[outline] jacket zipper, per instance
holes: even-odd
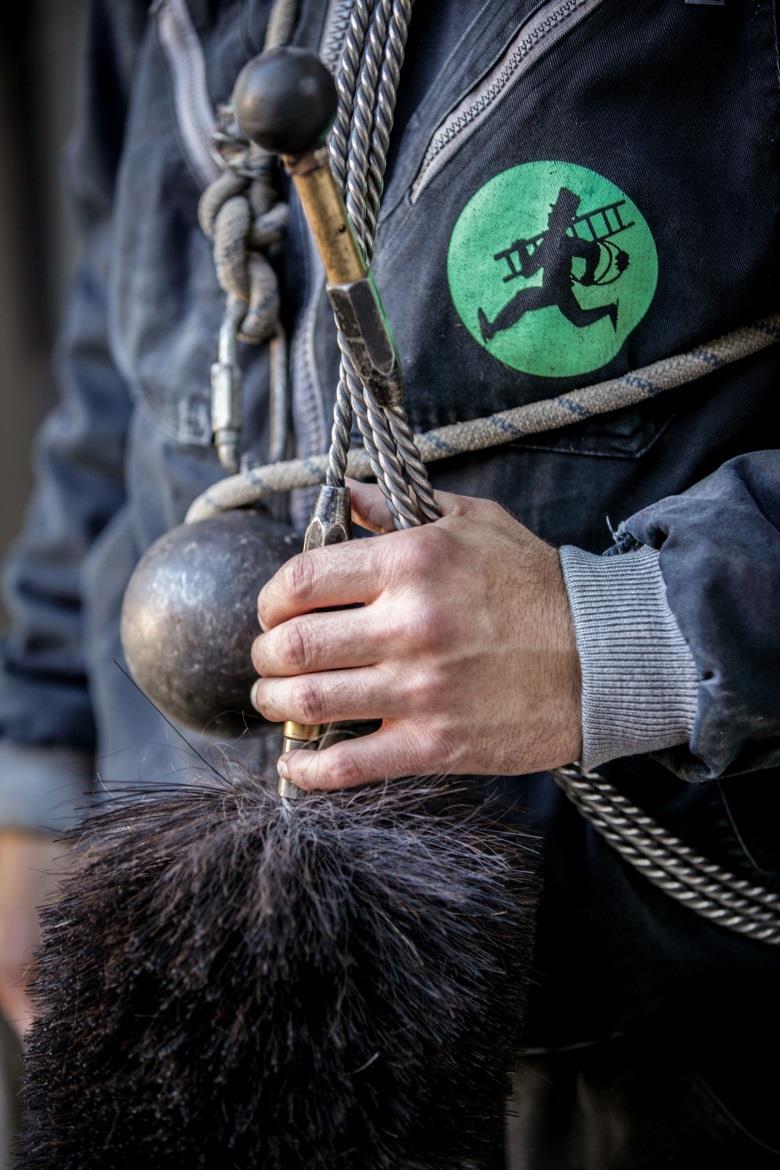
[[[177,122],[185,155],[200,185],[204,188],[218,176],[223,167],[213,142],[215,119],[207,87],[205,65],[202,49],[191,19],[185,0],[156,0],[150,10],[156,17],[160,42],[168,62],[173,88],[173,98]]]
[[[413,205],[428,185],[510,91],[515,83],[528,72],[548,50],[599,6],[605,0],[548,0],[524,23],[500,58],[477,87],[468,93],[437,128],[432,137],[411,187],[410,200]]]

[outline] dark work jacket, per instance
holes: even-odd
[[[413,19],[377,239],[375,270],[403,359],[410,421],[419,430],[546,398],[687,351],[776,310],[779,77],[774,5],[770,0],[730,0],[724,5],[692,5],[679,0],[448,0],[420,7]],[[83,115],[68,162],[86,237],[58,357],[63,401],[47,422],[37,449],[39,488],[6,575],[13,624],[5,644],[0,704],[0,734],[10,743],[79,746],[96,751],[102,786],[174,771],[183,757],[172,735],[116,669],[119,605],[129,574],[144,548],[183,517],[192,498],[221,476],[209,434],[208,379],[224,302],[195,212],[208,172],[208,148],[180,95],[199,80],[192,62],[203,52],[208,105],[227,100],[240,67],[262,47],[268,4],[257,0],[187,0],[198,51],[164,44],[160,22],[173,0],[149,14],[143,2],[106,0],[92,4]],[[753,880],[778,883],[777,823],[780,816],[780,468],[777,401],[779,349],[772,347],[648,403],[431,466],[435,487],[499,500],[544,539],[602,552],[612,543],[608,525],[657,548],[670,602],[702,676],[692,741],[657,758],[636,757],[604,766],[607,778],[692,845]],[[777,951],[706,922],[662,894],[617,858],[544,775],[501,781],[517,818],[545,837],[546,894],[540,920],[539,987],[528,1044],[569,1045],[642,1026],[716,1014],[724,1032],[751,1034],[776,1013]],[[507,168],[548,160],[575,165],[608,179],[641,210],[657,251],[657,284],[645,313],[609,360],[586,373],[541,375],[496,359],[456,308],[449,286],[448,252],[456,223],[478,190]],[[301,455],[325,450],[338,364],[332,318],[295,202],[280,276],[291,354],[295,446]],[[246,347],[243,353],[249,456],[264,461],[268,353]],[[306,0],[296,41],[320,45],[328,4]],[[430,151],[454,111],[460,129],[445,132],[446,149]],[[293,519],[302,526],[306,500],[294,498]]]

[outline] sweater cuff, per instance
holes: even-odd
[[[90,753],[65,746],[34,746],[4,741],[0,743],[0,827],[40,832],[61,832],[75,825],[86,814],[93,780],[93,761]]]
[[[690,741],[697,705],[698,677],[694,661],[668,603],[657,550],[646,547],[616,556],[600,557],[571,546],[564,546],[559,553],[572,613],[582,675],[583,767],[589,770],[616,758],[657,751]]]

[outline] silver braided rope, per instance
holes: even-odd
[[[780,313],[733,332],[691,352],[666,359],[624,376],[483,418],[452,424],[414,437],[403,409],[383,409],[358,381],[340,336],[341,361],[329,455],[254,468],[216,484],[195,501],[186,517],[189,522],[235,507],[246,506],[272,493],[322,482],[341,484],[347,471],[359,477],[375,475],[398,529],[437,519],[439,514],[424,463],[463,452],[480,450],[630,405],[689,383],[726,364],[752,354],[780,339]],[[369,262],[372,254],[397,91],[413,0],[354,0],[337,79],[339,106],[330,141],[331,164],[358,239]],[[574,765],[554,771],[555,780],[580,812],[624,860],[665,893],[712,922],[753,939],[775,945],[780,944],[780,895],[736,876],[696,852],[629,801],[602,777]],[[353,413],[363,439],[364,449],[349,449]],[[328,52],[334,54],[343,28],[331,30]]]
[[[374,110],[372,137],[372,151],[369,156],[369,174],[368,225],[372,240],[375,233],[383,187],[384,175],[394,116],[394,112],[408,26],[411,16],[412,0],[398,0],[389,5],[384,56],[381,64],[379,83]],[[383,416],[388,425],[389,434],[396,448],[399,460],[408,478],[411,495],[424,522],[434,520],[440,515],[425,467],[403,407],[386,408]]]
[[[355,0],[337,79],[339,107],[330,142],[331,165],[337,180],[343,189],[348,215],[368,263],[371,259],[397,92],[413,0]],[[360,384],[340,338],[342,360],[336,395],[327,480],[334,484],[342,483],[347,468],[352,417],[357,422],[370,462],[396,526],[403,529],[436,518],[439,514],[425,468],[402,408],[389,411],[379,405],[370,390]]]
[[[385,411],[385,417],[399,458],[403,464],[416,498],[416,502],[425,522],[435,521],[441,514],[419,449],[404,410],[398,407],[387,407]]]
[[[377,0],[372,10],[368,0],[355,0],[338,81],[339,110],[330,145],[333,171],[344,190],[347,211],[367,260],[371,261],[398,84],[413,0]],[[627,862],[669,895],[707,919],[765,943],[780,944],[780,896],[736,877],[698,854],[633,805],[599,775],[574,765],[554,772],[555,779],[580,812]],[[355,415],[373,473],[381,487],[397,529],[437,519],[439,513],[427,474],[403,409],[384,410],[358,381],[341,337],[342,360],[335,407],[328,475],[329,482],[341,483],[348,464],[351,412]],[[588,411],[588,405],[560,396],[561,409]],[[692,360],[718,365],[720,356],[697,350]],[[624,392],[633,393],[642,382],[635,376],[626,378]],[[610,395],[614,410],[621,392]],[[673,377],[680,371],[665,371]]]
[[[711,921],[763,942],[780,944],[780,896],[740,879],[695,852],[628,801],[601,777],[573,765],[553,775],[581,813],[625,860],[666,893]],[[413,0],[379,0],[371,14],[366,0],[355,0],[339,80],[339,114],[330,145],[334,171],[345,190],[347,210],[368,262],[372,255],[399,76]],[[382,489],[397,528],[436,519],[439,514],[422,459],[403,410],[384,411],[365,387],[360,387],[342,344],[342,363],[335,409],[329,475],[343,476],[348,463],[349,407],[354,411],[373,472]],[[721,355],[697,351],[692,360],[718,365]],[[640,382],[627,377],[624,392],[634,393]],[[572,400],[571,409],[588,410],[588,405]],[[561,396],[561,408],[565,413],[569,403]],[[614,410],[619,392],[611,395]]]
[[[390,2],[386,0],[376,9],[368,0],[357,0],[352,10],[337,78],[338,110],[330,141],[330,158],[334,176],[342,188],[353,229],[366,259],[370,262],[373,246],[373,226],[369,227],[368,180],[369,167],[375,177],[384,172],[384,158],[376,158],[371,136],[372,109],[376,99]],[[343,484],[348,462],[352,420],[356,419],[373,474],[382,488],[395,523],[401,528],[417,522],[400,463],[386,427],[366,396],[353,368],[343,337],[338,333],[338,342],[342,355],[334,409],[327,481],[333,485]],[[401,58],[406,34],[404,29],[400,39]],[[395,75],[400,74],[400,57]],[[378,195],[373,196],[378,208]]]
[[[357,2],[353,6],[346,32],[340,65],[336,75],[338,106],[329,141],[330,166],[343,195],[346,190],[350,129],[359,76],[361,55],[370,17],[370,8],[367,2]],[[343,484],[348,460],[353,412],[345,360],[342,358],[336,392],[327,481],[332,487]],[[364,434],[364,443],[370,456],[374,454],[373,441]],[[346,352],[342,335],[338,331],[338,343],[342,355]]]
[[[691,849],[625,798],[616,788],[595,772],[584,772],[576,767],[561,768],[553,773],[557,782],[579,811],[625,860],[663,891],[702,916],[720,925],[765,943],[780,945],[780,895],[732,874]]]

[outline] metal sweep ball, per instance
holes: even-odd
[[[274,780],[234,772],[205,775],[197,788],[149,791],[92,819],[73,835],[73,867],[58,902],[45,912],[34,994],[38,1015],[28,1039],[22,1166],[27,1170],[225,1170],[478,1170],[494,1164],[525,1001],[536,895],[534,851],[482,777],[408,780],[294,801],[278,798]],[[365,412],[380,428],[394,410],[399,420],[378,437],[376,458],[401,524],[419,522],[418,496],[403,477],[405,433],[399,405],[381,405],[382,386],[398,387],[394,354],[371,327],[373,311],[362,284],[350,302],[355,250],[340,242],[349,270],[340,290],[344,331],[375,390],[363,386]],[[157,599],[158,629],[177,628],[176,575],[187,555],[198,559],[197,534],[180,531],[150,554],[136,586]],[[346,529],[327,505],[347,489],[330,483],[306,538],[322,545]],[[126,637],[137,634],[136,662],[144,656],[143,591],[125,613]],[[313,166],[301,179],[315,187],[327,178]],[[349,313],[368,304],[368,332]],[[197,636],[197,619],[185,622],[188,640]],[[228,531],[213,529],[214,549]]]
[[[238,510],[217,518],[181,525],[159,538],[143,555],[130,580],[122,604],[121,640],[131,674],[147,697],[169,717],[199,732],[235,736],[259,726],[268,726],[252,707],[248,697],[256,676],[251,663],[251,646],[257,634],[256,600],[260,589],[300,547],[300,536],[268,515],[250,510]]]

